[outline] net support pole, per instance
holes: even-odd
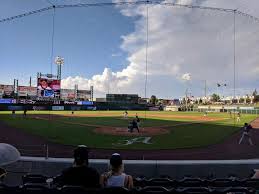
[[[146,51],[145,56],[146,54],[145,59],[145,99],[147,99],[147,81],[148,77],[147,73],[148,71],[148,54],[149,38],[149,32],[148,34],[149,28],[149,23],[148,19],[149,19],[148,5],[149,1],[147,1],[146,4]],[[145,118],[146,120],[146,115],[147,107],[146,105],[145,112]],[[146,104],[147,106],[147,101]]]
[[[234,93],[233,100],[235,104],[236,101],[236,16],[237,10],[235,10],[237,9],[233,10],[233,95]],[[237,108],[233,110],[235,111],[234,115],[234,126],[236,126],[236,120]]]

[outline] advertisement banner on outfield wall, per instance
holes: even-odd
[[[237,107],[235,106],[224,106],[224,109],[229,110],[237,109]]]
[[[254,110],[256,108],[252,107],[239,107],[240,110]]]
[[[14,86],[12,85],[0,85],[0,95],[7,97],[12,97],[14,94]]]
[[[81,107],[79,106],[71,106],[71,110],[75,111],[80,110],[81,110]]]
[[[60,80],[55,79],[51,78],[38,78],[37,91],[39,97],[50,97],[55,98],[53,97],[58,97],[60,96],[60,92],[61,86]]]
[[[36,111],[37,110],[47,110],[48,108],[44,106],[33,106],[32,109]]]
[[[211,106],[210,109],[217,109],[218,110],[223,109],[223,106]]]
[[[60,111],[64,110],[64,106],[52,106],[52,110],[56,111]]]
[[[22,107],[24,106],[8,106],[8,110],[13,110],[17,111],[25,109]]]
[[[0,99],[0,104],[10,104],[15,103],[13,99]]]
[[[36,87],[24,86],[18,86],[18,96],[37,96],[37,89]]]
[[[93,105],[93,102],[91,101],[77,101],[77,105]]]
[[[198,106],[198,109],[209,109],[209,106]]]

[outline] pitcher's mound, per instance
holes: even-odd
[[[165,134],[169,133],[169,130],[164,128],[158,127],[150,127],[140,128],[140,132],[138,134],[138,132],[135,128],[134,131],[132,133],[128,131],[128,129],[126,126],[125,128],[119,127],[99,127],[95,129],[94,132],[100,134],[107,134],[121,136],[151,136]]]

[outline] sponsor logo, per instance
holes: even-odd
[[[131,145],[137,143],[149,144],[153,144],[150,142],[151,138],[152,137],[138,137],[134,138],[126,140],[121,140],[118,142],[112,145],[126,145],[124,146]]]

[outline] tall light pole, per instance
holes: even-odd
[[[205,98],[207,98],[207,81],[205,80],[204,79],[205,83],[205,89],[204,87],[205,94]]]
[[[64,66],[64,58],[63,58],[59,56],[58,55],[55,59],[55,63],[57,66],[57,76],[58,80],[61,80],[61,68],[63,64]]]

